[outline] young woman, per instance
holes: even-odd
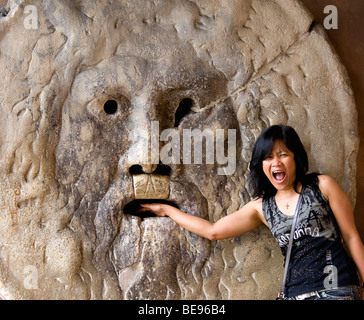
[[[250,168],[249,183],[252,189],[254,199],[236,212],[226,216],[214,223],[185,213],[171,206],[160,204],[145,204],[140,211],[152,211],[158,216],[168,216],[178,224],[192,232],[212,240],[231,238],[241,235],[263,224],[269,227],[280,246],[284,256],[286,254],[293,217],[301,190],[303,196],[298,218],[286,286],[286,299],[359,299],[358,290],[357,266],[361,279],[364,279],[364,247],[354,221],[353,209],[348,197],[336,182],[328,175],[308,174],[308,157],[298,135],[290,126],[272,126],[265,130],[257,140],[253,152]],[[351,257],[347,253],[342,244],[342,237]]]

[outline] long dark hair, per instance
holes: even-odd
[[[275,140],[279,140],[283,141],[290,151],[294,153],[294,157],[296,165],[296,179],[294,183],[294,189],[298,193],[297,186],[299,182],[305,186],[311,177],[306,175],[309,167],[307,154],[303,145],[297,133],[292,127],[281,125],[275,125],[268,128],[258,137],[253,150],[252,159],[250,163],[250,172],[248,177],[248,181],[252,194],[253,198],[268,197],[274,196],[277,191],[266,176],[263,170],[262,163],[265,158],[271,154]]]

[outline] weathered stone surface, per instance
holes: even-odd
[[[265,227],[235,239],[212,242],[183,230],[168,218],[142,218],[124,213],[124,207],[135,200],[132,167],[139,164],[144,171],[143,177],[151,178],[158,163],[155,153],[149,152],[153,120],[159,123],[158,132],[173,128],[173,137],[184,137],[184,129],[211,129],[217,139],[218,130],[237,129],[236,171],[228,175],[219,175],[218,170],[225,167],[216,157],[210,165],[204,153],[202,163],[187,164],[182,154],[164,152],[169,145],[174,150],[168,139],[160,139],[158,149],[170,168],[166,175],[170,181],[167,199],[189,213],[214,221],[234,211],[250,199],[246,186],[245,175],[255,139],[269,124],[282,123],[294,126],[307,147],[312,168],[335,177],[355,202],[355,161],[358,145],[355,104],[347,75],[319,26],[311,28],[312,17],[298,0],[267,0],[185,1],[179,0],[137,1],[9,1],[6,17],[0,17],[0,66],[2,77],[0,85],[0,153],[0,296],[9,299],[273,299],[278,291],[282,268],[282,260],[278,247]],[[29,16],[28,5],[35,5],[39,29],[26,29],[24,21]],[[177,118],[177,112],[187,100],[192,108]]]

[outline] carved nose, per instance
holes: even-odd
[[[149,174],[153,173],[157,168],[158,165],[156,164],[148,164],[144,165],[141,165],[143,172]]]
[[[144,174],[152,174],[170,176],[171,172],[171,168],[167,165],[147,164],[145,165],[134,165],[130,167],[129,172],[131,175]]]

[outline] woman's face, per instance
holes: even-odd
[[[264,159],[262,164],[263,170],[265,174],[272,184],[278,191],[282,190],[287,190],[292,189],[296,178],[296,165],[294,157],[294,153],[288,149],[284,142],[280,140],[275,140],[273,148],[271,154]]]

